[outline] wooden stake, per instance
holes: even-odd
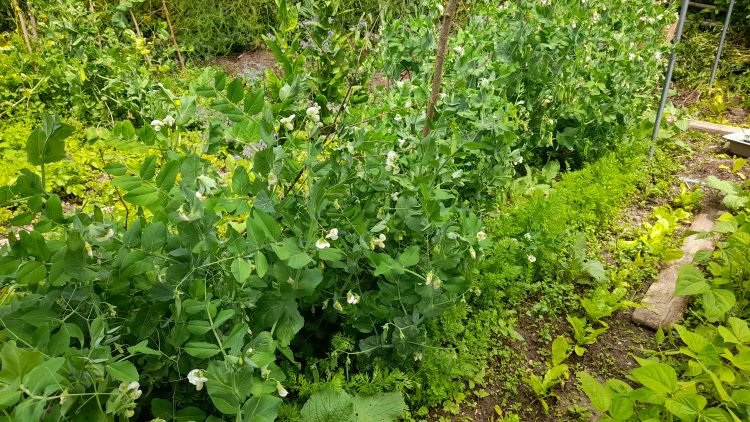
[[[162,3],[169,29],[172,42],[176,50],[181,68],[184,69],[185,65],[175,34],[166,0],[162,0]]]
[[[143,38],[143,36],[140,30],[136,17],[131,8],[129,11],[136,33],[139,38]],[[152,63],[149,55],[146,55],[145,57],[148,64],[151,67]]]
[[[29,10],[29,18],[31,25],[32,36],[36,39],[37,37],[38,39],[38,27],[37,22],[35,16],[35,11],[33,6],[30,0],[27,0],[27,6]]]
[[[422,135],[424,137],[428,136],[431,130],[430,125],[434,117],[436,104],[439,97],[443,73],[443,69],[449,36],[454,15],[456,11],[458,0],[449,0],[445,9],[439,42],[434,74],[433,78],[431,95],[428,106],[426,119]]]
[[[32,45],[31,44],[27,25],[26,20],[24,13],[20,7],[17,0],[11,0],[13,7],[16,12],[17,16],[19,20],[19,25],[21,29],[24,40],[29,53],[33,53]]]

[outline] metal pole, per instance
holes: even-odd
[[[655,147],[654,141],[656,140],[658,136],[662,118],[668,95],[677,56],[677,52],[676,48],[681,39],[684,23],[686,18],[689,0],[683,0],[682,3],[678,22],[671,55],[662,92],[660,103],[656,118],[654,129],[652,135],[652,143],[649,154],[649,159],[653,158]]]
[[[711,88],[715,80],[724,44],[726,36],[730,23],[735,0],[731,0],[728,9],[727,14],[722,32],[718,49],[713,66],[712,72],[709,83],[709,88]]]

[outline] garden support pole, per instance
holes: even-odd
[[[454,15],[457,8],[457,0],[449,0],[447,7],[445,9],[439,42],[432,84],[432,89],[427,111],[425,123],[422,134],[423,138],[430,134],[430,126],[435,113],[436,104],[439,97],[446,51],[451,28]]]
[[[728,9],[717,52],[713,66],[711,75],[709,83],[709,88],[712,87],[715,80],[724,44],[726,36],[731,20],[735,0],[731,0]]]
[[[179,62],[182,69],[186,68],[185,67],[185,63],[182,54],[181,54],[179,45],[177,41],[174,29],[172,23],[169,11],[166,0],[162,0],[162,3],[165,15],[168,25],[172,42],[176,50]]]
[[[655,142],[658,136],[662,118],[669,92],[671,81],[677,57],[677,47],[681,39],[684,25],[686,18],[689,0],[683,0],[682,3],[675,35],[673,43],[671,56],[667,71],[663,88],[659,107],[656,118],[654,129],[652,135],[652,144],[649,153],[649,159],[652,159],[655,151]]]
[[[17,15],[19,21],[19,25],[22,32],[27,49],[30,54],[33,54],[33,50],[31,44],[27,25],[23,10],[21,9],[19,4],[17,0],[12,0],[13,9],[14,9]]]

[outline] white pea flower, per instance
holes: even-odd
[[[530,241],[532,240],[532,237],[530,233],[526,233],[524,236],[524,238]]]
[[[454,48],[454,52],[458,54],[458,55],[462,55],[464,54],[464,50],[463,46],[457,46],[455,47]]]
[[[398,141],[398,145],[401,149],[405,145],[406,141],[405,139],[399,138]]]
[[[187,378],[190,383],[196,386],[196,390],[198,391],[202,390],[203,386],[208,380],[205,376],[203,370],[199,369],[193,369],[188,373]]]
[[[577,27],[577,23],[574,21],[571,24],[571,26],[574,30]]]
[[[386,170],[395,174],[398,174],[400,170],[397,162],[399,158],[398,154],[394,151],[389,151],[387,154],[385,168]]]
[[[316,247],[319,249],[325,249],[330,247],[330,243],[329,242],[322,238],[316,241]]]
[[[360,300],[360,296],[356,294],[354,294],[350,289],[347,294],[347,303],[351,305],[356,305]]]
[[[151,123],[151,125],[155,131],[159,132],[164,125],[164,122],[160,120],[156,119],[158,120],[153,120]]]
[[[629,60],[631,61],[635,60],[636,56],[634,53],[629,53]]]
[[[337,228],[331,228],[333,229],[329,230],[325,237],[327,239],[334,240],[332,241],[338,240],[339,234],[339,232]]]
[[[175,117],[174,119],[171,115],[167,115],[163,120],[164,125],[165,125],[168,127],[173,127],[176,122]]]
[[[197,191],[195,194],[195,196],[198,200],[203,201],[205,198],[203,194],[202,195],[200,191]]]
[[[267,366],[268,365],[264,366],[260,369],[261,375],[262,378],[266,379],[270,376],[271,372],[270,368],[269,370]]]
[[[423,356],[421,352],[416,352],[414,356],[414,360],[415,362],[420,361],[423,359]]]
[[[528,257],[527,258],[530,263],[532,263],[536,262],[537,258],[533,255],[528,255]]]
[[[431,271],[426,275],[425,280],[425,285],[429,285],[428,286],[432,284],[434,276],[434,273]]]
[[[469,250],[470,255],[472,259],[476,259],[477,255],[476,256],[476,252],[473,247],[470,247]]]
[[[293,114],[285,118],[280,119],[281,124],[288,130],[290,131],[294,129],[294,125],[293,123],[297,115]]]
[[[313,105],[307,108],[306,113],[314,122],[320,122],[320,115],[319,117],[320,108],[321,107],[316,104]]]
[[[385,244],[386,236],[383,234],[381,234],[377,237],[373,237],[370,241],[370,248],[373,250],[377,248],[383,249],[385,248]]]
[[[476,233],[476,238],[478,242],[481,242],[487,239],[487,236],[485,232],[481,231],[480,231]]]
[[[288,395],[288,391],[277,381],[276,386],[277,392],[280,397],[285,397]]]
[[[394,120],[398,122],[402,121],[403,117],[399,114],[397,114],[394,116]]]
[[[482,88],[487,88],[490,86],[490,82],[488,78],[481,78],[479,81],[479,86]]]
[[[444,6],[442,4],[438,4],[437,7],[438,12],[442,15],[444,12]]]
[[[278,178],[275,174],[271,173],[268,177],[268,181],[269,187],[271,187],[275,186],[278,182]]]
[[[400,194],[400,192],[394,192],[390,194],[391,199],[395,202],[398,201]]]
[[[133,400],[136,400],[141,397],[142,393],[139,382],[135,381],[133,381],[128,384],[127,385],[125,389],[126,391],[131,393],[132,395]]]
[[[114,236],[114,232],[112,228],[109,228],[107,232],[103,235],[95,238],[96,241],[101,242],[105,242],[109,240]]]

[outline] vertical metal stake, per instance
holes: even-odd
[[[654,129],[652,135],[652,144],[649,153],[649,160],[652,160],[655,150],[655,141],[658,136],[662,118],[668,95],[677,56],[677,51],[676,49],[681,39],[683,28],[686,18],[689,0],[682,0],[682,3],[675,37],[673,43],[672,52],[669,63],[663,88],[659,107],[656,118]]]
[[[731,0],[728,9],[717,52],[713,66],[711,75],[709,83],[709,88],[712,87],[715,80],[724,44],[727,32],[729,28],[735,0]]]

